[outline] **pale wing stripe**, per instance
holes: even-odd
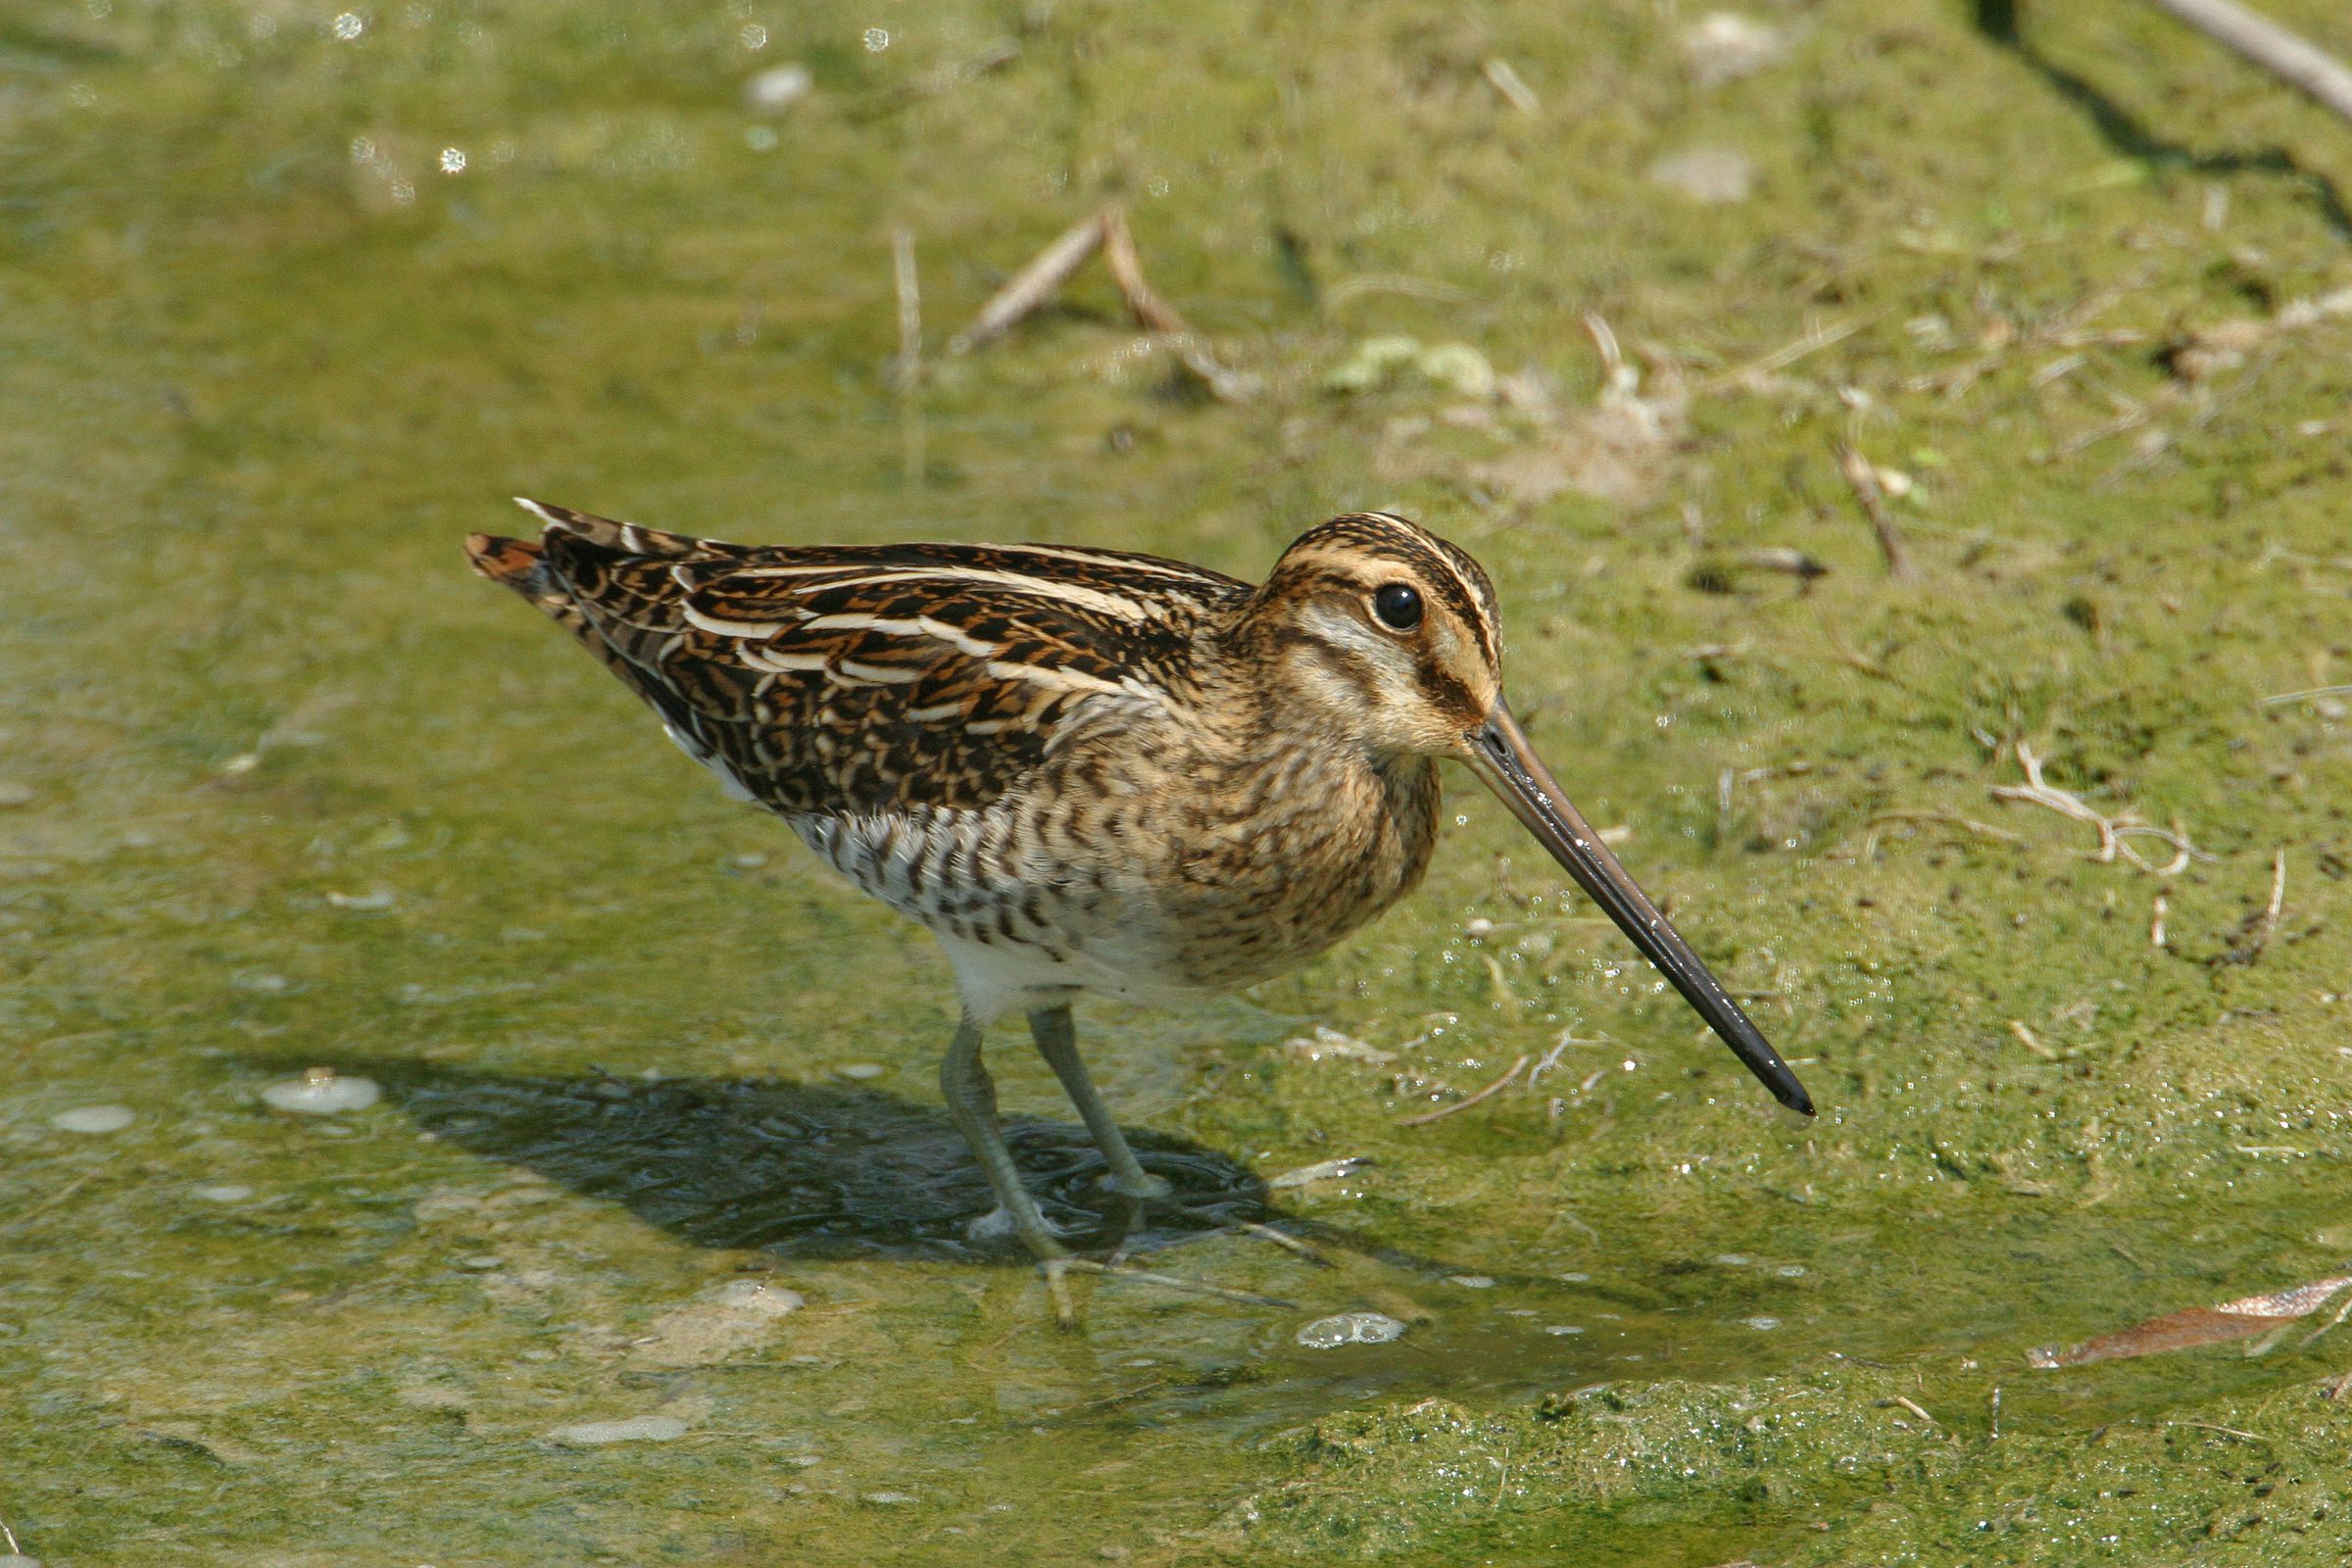
[[[1001,651],[1001,645],[972,637],[949,623],[930,616],[919,616],[913,619],[893,619],[856,612],[846,612],[812,617],[797,624],[807,631],[861,630],[906,637],[926,637],[946,644],[973,659],[990,659]]]
[[[979,547],[1003,554],[1017,554],[1095,566],[1113,571],[1182,579],[1214,589],[1227,589],[1233,585],[1223,579],[1180,564],[1137,559],[1080,548],[1021,543]],[[728,575],[758,578],[781,578],[859,571],[871,569],[835,561],[771,564],[739,567]],[[954,575],[987,570],[946,563],[895,566],[880,569],[922,575]],[[696,586],[683,575],[677,575],[682,586]],[[673,568],[673,574],[682,573],[686,568]]]
[[[1197,569],[1180,564],[1145,560],[1077,548],[1059,547],[1025,543],[989,547],[1008,553],[1018,553],[1048,559],[1101,566],[1106,569],[1129,574],[1147,574],[1186,579],[1208,587],[1223,588],[1231,585]]]
[[[1023,593],[1083,608],[1140,623],[1152,613],[1144,603],[1115,594],[1021,573],[975,568],[904,568],[806,585],[791,591],[801,594],[922,581],[949,584],[983,584],[1012,588]]]
[[[1144,695],[1126,686],[1071,669],[1004,661],[992,661],[988,666],[989,675],[1001,680],[1015,680],[1067,692],[1085,692],[1126,696]]]
[[[845,678],[871,684],[902,684],[916,681],[929,671],[925,669],[877,665],[861,662],[843,659],[835,667],[838,674]]]
[[[796,612],[788,619],[732,619],[712,615],[698,609],[690,601],[680,604],[684,618],[690,625],[718,635],[739,638],[760,637],[803,623],[803,615]]]
[[[823,654],[794,654],[768,649],[751,649],[741,655],[743,662],[748,667],[779,673],[804,673],[825,670],[828,664],[828,656]]]

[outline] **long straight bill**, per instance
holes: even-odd
[[[1544,763],[1537,758],[1507,708],[1498,699],[1488,723],[1471,735],[1471,766],[1739,1057],[1783,1104],[1807,1116],[1815,1113],[1812,1102],[1793,1072],[1570,803]]]

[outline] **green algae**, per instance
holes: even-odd
[[[1971,32],[1957,7],[1776,6],[1791,57],[1709,93],[1689,84],[1672,18],[1651,7],[1360,8],[1346,30],[1280,8],[436,4],[351,10],[111,0],[22,8],[0,48],[0,555],[16,587],[0,629],[0,1519],[47,1562],[881,1562],[1238,1559],[1674,1563],[2338,1561],[2345,1542],[2337,1342],[2031,1373],[2025,1352],[2343,1267],[2347,718],[2323,688],[2345,679],[2344,319],[2255,335],[2238,364],[2185,374],[2194,334],[2342,287],[2341,130],[2139,7],[2029,14],[2026,50]],[[1502,588],[1515,701],[1565,781],[1802,1070],[1825,1114],[1792,1128],[1488,806],[1468,797],[1424,893],[1301,975],[1183,1017],[1091,1009],[1081,1036],[1139,1145],[1211,1209],[1250,1214],[1275,1173],[1349,1153],[1376,1164],[1271,1198],[1331,1270],[1240,1237],[1155,1246],[1156,1266],[1299,1302],[1286,1314],[1105,1284],[1065,1338],[1021,1260],[961,1242],[981,1193],[929,1088],[950,988],[927,939],[817,875],[775,827],[726,805],[590,662],[462,570],[457,538],[503,524],[514,490],[688,530],[750,538],[1035,537],[1153,548],[1252,574],[1305,522],[1347,506],[1397,505],[1471,546]],[[1123,196],[1155,284],[1270,390],[1250,409],[1203,403],[1137,346],[1099,277],[1003,344],[895,392],[890,232],[914,232],[934,346],[1032,249],[1105,195]],[[2205,856],[2166,878],[2096,858],[2089,825],[1992,798],[2024,742],[2099,812],[2181,826]],[[1552,412],[1403,382],[1340,399],[1323,382],[1379,336],[1466,343]],[[1051,1077],[1005,1040],[995,1054],[1026,1164],[1070,1220],[1102,1206]],[[643,1348],[683,1306],[747,1278],[805,1297],[759,1347],[680,1367]],[[1624,453],[1599,495],[1526,481],[1591,467],[1605,378],[1584,314],[1624,342],[1671,439]],[[1913,482],[1894,506],[1920,577],[1888,582],[1832,454],[1844,439]],[[1756,161],[1754,198],[1697,207],[1643,177],[1659,157],[1708,145]],[[316,1062],[380,1079],[386,1100],[345,1118],[289,1118],[258,1092]],[[1398,1343],[1318,1354],[1291,1342],[1308,1316],[1362,1305],[1412,1324]],[[1559,1044],[1542,1081],[1422,1128],[1395,1126]],[[815,89],[772,122],[740,107],[746,75],[804,60]],[[572,1450],[549,1433],[652,1416],[683,1437]],[[1317,1022],[1396,1054],[1385,1067],[1288,1050]],[[57,1111],[119,1102],[130,1129],[63,1134]],[[1480,74],[1498,56],[1538,94],[1525,114]],[[1826,576],[1758,569],[1755,550],[1804,551]],[[2327,37],[2339,19],[2308,2],[2273,9]]]

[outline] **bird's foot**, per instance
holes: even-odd
[[[1067,1290],[1066,1275],[1075,1272],[1126,1279],[1182,1294],[1203,1296],[1249,1305],[1296,1311],[1296,1303],[1259,1294],[1240,1291],[1137,1268],[1113,1260],[1108,1262],[1063,1254],[1041,1258],[1039,1266],[1054,1301],[1057,1322],[1063,1328],[1074,1328],[1078,1320]]]
[[[1157,1209],[1200,1222],[1200,1229],[1185,1241],[1229,1234],[1246,1235],[1278,1247],[1319,1267],[1332,1267],[1330,1259],[1305,1243],[1269,1224],[1246,1219],[1227,1219],[1201,1213],[1176,1197],[1174,1187],[1158,1177],[1149,1177],[1158,1191],[1138,1193],[1113,1185],[1115,1178],[1104,1178],[1102,1186],[1135,1199],[1139,1212]],[[1114,1264],[1124,1259],[1128,1244],[1134,1240],[1132,1222],[1129,1236],[1112,1258]]]
[[[967,1240],[984,1243],[1018,1236],[1044,1256],[1060,1250],[1053,1243],[1073,1233],[1039,1214],[1036,1220],[1036,1233],[1007,1207],[1001,1204],[966,1223],[965,1232]],[[1048,1245],[1040,1246],[1041,1235]]]

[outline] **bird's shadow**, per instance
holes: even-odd
[[[2087,115],[2104,140],[2119,154],[2159,168],[2216,176],[2253,172],[2279,175],[2299,183],[2326,222],[2338,237],[2352,236],[2352,214],[2334,183],[2326,175],[2303,167],[2291,151],[2278,145],[2203,152],[2161,134],[2089,78],[2045,56],[2025,31],[2022,0],[1973,0],[1974,22],[1981,36],[2007,49],[2064,98]]]
[[[760,1249],[778,1256],[1028,1263],[1031,1257],[1016,1240],[974,1242],[965,1228],[993,1200],[964,1141],[943,1109],[859,1084],[704,1076],[634,1079],[608,1075],[514,1075],[403,1058],[345,1061],[341,1070],[372,1078],[421,1130],[483,1158],[530,1170],[584,1196],[617,1203],[647,1222],[702,1248]],[[1005,1119],[1007,1142],[1048,1217],[1081,1248],[1127,1243],[1141,1250],[1222,1225],[1274,1218],[1264,1181],[1225,1154],[1151,1131],[1130,1134],[1142,1162],[1174,1185],[1181,1213],[1157,1203],[1142,1216],[1098,1186],[1105,1163],[1081,1127],[1014,1115]],[[287,1061],[253,1063],[285,1072]]]

